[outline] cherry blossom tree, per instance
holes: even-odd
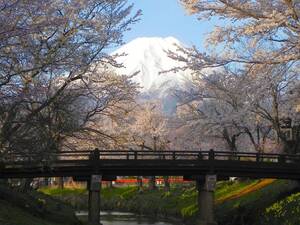
[[[207,49],[203,52],[194,47],[188,48],[179,47],[177,52],[168,52],[170,57],[185,64],[170,71],[185,70],[190,70],[194,77],[192,81],[194,87],[183,95],[183,103],[189,110],[193,112],[192,117],[193,125],[206,130],[201,130],[202,134],[208,134],[213,137],[223,137],[230,149],[237,149],[236,144],[246,137],[257,151],[263,151],[268,139],[275,140],[282,145],[285,150],[291,151],[291,146],[286,139],[284,133],[281,129],[281,121],[286,117],[290,117],[296,113],[292,106],[294,101],[288,93],[293,88],[293,82],[299,81],[300,37],[300,2],[296,0],[277,0],[273,1],[259,0],[252,1],[234,0],[181,0],[182,4],[188,12],[197,16],[201,20],[208,20],[214,18],[224,22],[218,26],[207,36]],[[245,145],[245,141],[241,142]]]
[[[130,80],[124,77],[118,77],[101,69],[108,66],[122,66],[117,64],[112,56],[108,55],[107,48],[117,46],[122,43],[123,32],[127,31],[138,19],[140,12],[131,14],[132,5],[127,5],[127,0],[105,1],[100,0],[48,1],[41,0],[35,1],[21,1],[7,0],[0,3],[0,23],[2,28],[0,34],[0,151],[5,153],[9,149],[25,146],[30,143],[40,143],[37,139],[44,140],[42,136],[49,137],[49,132],[55,131],[51,137],[56,137],[52,141],[57,142],[57,137],[65,135],[74,134],[79,130],[89,131],[101,136],[99,131],[94,130],[92,124],[102,115],[116,109],[118,104],[125,103],[135,93],[135,89]],[[36,145],[40,148],[44,145]],[[131,92],[129,87],[133,87]],[[21,142],[27,140],[25,144]]]
[[[285,134],[283,127],[283,121],[288,118],[294,121],[298,120],[297,115],[295,97],[290,94],[295,87],[295,85],[299,80],[299,70],[289,63],[288,64],[270,65],[256,65],[257,68],[248,74],[246,83],[248,88],[247,95],[247,101],[251,107],[250,111],[255,114],[257,121],[264,121],[275,133],[275,138],[278,144],[282,144],[284,152],[295,153],[300,139],[295,137],[295,142],[291,143],[289,139]],[[259,73],[254,73],[254,71],[259,71]],[[299,94],[296,98],[299,98]]]
[[[209,52],[201,52],[194,48],[186,50],[182,50],[188,57],[173,57],[188,62],[188,67],[197,68],[221,66],[236,63],[267,64],[271,64],[286,63],[295,61],[299,61],[300,57],[300,2],[297,0],[276,0],[272,1],[266,0],[257,0],[253,1],[235,0],[180,0],[189,13],[197,15],[200,20],[206,19],[210,19],[214,17],[225,21],[224,25],[216,26],[214,30],[207,38],[207,42],[211,48]],[[213,49],[222,49],[222,51],[213,51]]]
[[[291,90],[295,90],[295,84],[299,79],[299,74],[293,65],[287,64],[281,65],[255,65],[255,69],[239,69],[231,70],[225,67],[221,70],[216,71],[206,75],[202,73],[195,74],[190,82],[190,88],[180,94],[182,107],[180,116],[186,122],[186,126],[191,128],[202,141],[202,147],[204,143],[217,143],[211,139],[224,141],[219,143],[219,149],[225,143],[229,150],[234,151],[238,150],[247,151],[253,149],[260,152],[266,150],[266,144],[276,143],[282,145],[286,152],[295,152],[281,128],[282,124],[282,119],[287,117],[295,119],[295,98],[290,95]],[[293,145],[294,149],[298,145]]]
[[[248,132],[252,134],[248,125],[249,115],[247,107],[244,103],[244,97],[243,90],[241,87],[243,80],[234,74],[227,71],[220,71],[206,76],[194,76],[191,81],[192,87],[180,95],[184,110],[181,110],[181,115],[187,122],[187,126],[190,126],[193,131],[196,131],[198,137],[201,141],[201,147],[210,148],[227,149],[231,151],[237,151],[238,149],[237,144],[238,138]],[[215,146],[216,142],[215,140],[219,140],[219,146]],[[210,144],[212,141],[214,145]]]
[[[167,118],[163,115],[162,110],[162,105],[158,102],[149,102],[140,105],[133,113],[132,122],[131,121],[129,141],[132,149],[135,149],[156,151],[160,151],[167,150],[169,145],[168,134],[169,131],[167,123]],[[156,188],[155,177],[150,177],[149,184],[149,189],[152,190]],[[165,185],[167,191],[170,186],[167,177],[164,177]]]

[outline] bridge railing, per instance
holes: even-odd
[[[106,160],[178,160],[192,160],[196,161],[207,160],[221,160],[244,161],[266,162],[279,163],[293,163],[300,162],[300,155],[281,154],[269,153],[243,152],[213,151],[215,150],[205,151],[152,151],[130,150],[99,150],[97,149],[93,151],[68,151],[54,152],[47,154],[44,158],[39,155],[41,154],[30,153],[26,154],[14,153],[9,154],[6,158],[2,159],[5,164],[15,164],[38,163],[43,164],[60,163],[70,163],[78,161],[89,161],[92,159],[101,161]]]

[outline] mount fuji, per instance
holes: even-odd
[[[176,73],[166,73],[160,74],[160,72],[182,65],[179,62],[169,58],[166,52],[168,50],[175,52],[179,46],[184,48],[184,45],[174,37],[168,37],[164,38],[158,37],[141,37],[143,38],[138,38],[124,45],[111,54],[126,54],[117,58],[117,62],[123,64],[123,66],[115,71],[119,74],[125,74],[130,75],[139,71],[140,72],[131,79],[136,82],[141,86],[141,95],[145,99],[151,100],[158,99],[162,101],[165,113],[171,113],[176,105],[176,98],[174,95],[174,90],[180,89],[183,85],[185,80],[189,75],[188,71],[179,71]]]

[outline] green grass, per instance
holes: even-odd
[[[47,195],[35,191],[25,192],[27,193],[20,192],[14,189],[10,189],[4,186],[0,186],[0,224],[3,225],[73,225],[80,224],[75,216],[72,208],[67,206],[62,202]]]
[[[227,182],[229,181],[218,182],[215,197],[217,203],[215,212],[219,224],[226,225],[264,225],[268,224],[277,225],[291,225],[300,224],[299,221],[296,223],[282,223],[283,219],[286,215],[297,217],[296,215],[300,210],[300,206],[293,211],[285,210],[287,203],[294,202],[295,205],[300,203],[300,195],[293,196],[292,199],[287,199],[278,205],[274,204],[279,200],[283,199],[293,193],[297,188],[297,183],[287,181],[277,180],[270,184],[261,187],[257,191],[254,187],[261,184],[258,180],[248,180],[237,182]],[[189,185],[180,185],[172,186],[171,192],[165,192],[161,190],[150,191],[145,189],[141,192],[135,187],[104,188],[101,192],[101,199],[102,209],[127,211],[159,217],[169,217],[181,218],[193,223],[196,219],[197,211],[197,198],[198,194],[193,184]],[[84,189],[79,190],[69,189],[62,190],[56,189],[43,189],[42,192],[55,196],[71,204],[78,209],[87,209],[87,193]],[[272,217],[281,218],[277,224],[276,220],[271,220]],[[274,223],[267,221],[275,221]],[[293,222],[295,220],[289,219]]]
[[[238,182],[218,182],[215,194],[216,200],[221,199],[226,199],[223,201],[217,201],[216,210],[216,216],[218,220],[218,224],[227,225],[293,225],[300,224],[300,193],[292,194],[299,190],[298,183],[290,181],[277,180],[270,184],[252,192],[246,192],[259,184],[257,180]],[[71,208],[67,207],[64,203],[68,203],[77,209],[87,209],[88,192],[84,189],[71,189],[43,188],[36,192],[23,193],[10,190],[4,187],[0,186],[0,225],[73,225],[78,223]],[[127,211],[159,217],[168,217],[181,218],[192,223],[196,220],[197,210],[197,199],[198,193],[193,185],[178,185],[172,187],[171,191],[167,192],[160,190],[151,191],[144,189],[141,193],[137,187],[103,188],[101,192],[102,197],[101,199],[102,209],[109,210],[120,210]],[[230,198],[230,196],[235,196],[235,198]]]
[[[245,180],[247,181],[239,182],[232,182],[224,181],[218,182],[217,189],[216,188],[215,198],[217,199],[224,198],[228,197],[237,193],[243,189],[248,187],[259,182],[259,180]]]
[[[294,194],[287,197],[282,200],[275,203],[267,208],[266,209],[263,215],[264,216],[262,225],[263,224],[264,225],[270,224],[275,225],[291,225],[300,224],[300,192],[295,194]]]
[[[136,213],[160,216],[168,216],[184,218],[189,218],[195,216],[198,210],[197,205],[197,198],[198,194],[195,187],[191,185],[184,186],[180,185],[172,186],[171,192],[165,192],[161,190],[150,191],[145,189],[140,193],[136,187],[103,188],[101,191],[101,200],[102,208],[108,210],[116,209],[120,210],[136,212]],[[62,190],[58,189],[45,188],[40,190],[42,192],[57,197],[70,204],[77,209],[87,209],[87,192],[82,189],[66,189]],[[255,180],[249,181],[235,182],[218,182],[217,186],[216,197],[217,199],[225,196],[229,196],[236,193],[241,190],[258,182]]]
[[[279,200],[287,196],[297,188],[297,185],[293,182],[286,181],[282,180],[276,180],[274,183],[254,192],[248,194],[232,200],[226,201],[224,203],[217,205],[216,210],[216,214],[219,219],[219,223],[223,225],[252,225],[261,224],[263,213],[265,209]]]
[[[127,187],[111,188],[103,188],[101,191],[101,195],[106,199],[111,199],[116,197],[120,197],[122,199],[128,199],[130,197],[134,196],[138,191],[137,187],[130,187],[131,186]]]
[[[8,202],[0,200],[0,224],[3,225],[58,225],[58,223],[52,222],[47,221],[42,218],[33,215],[29,213],[18,207],[16,207]]]
[[[66,188],[62,189],[56,188],[51,188],[45,187],[38,190],[43,193],[51,196],[64,195],[72,194],[77,195],[83,194],[87,193],[87,190],[82,188]]]

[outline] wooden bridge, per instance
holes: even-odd
[[[277,154],[261,153],[237,152],[211,151],[131,151],[109,150],[96,150],[92,151],[67,151],[54,153],[50,153],[45,156],[37,154],[18,154],[12,153],[3,158],[0,164],[0,178],[31,178],[38,177],[81,176],[89,176],[93,174],[98,174],[110,176],[152,176],[156,175],[183,176],[200,176],[208,174],[216,174],[221,177],[238,177],[261,178],[300,179],[300,155]]]
[[[34,154],[22,154],[10,153],[0,159],[0,178],[22,178],[71,176],[88,182],[89,196],[89,222],[93,225],[100,225],[100,201],[101,181],[116,176],[160,176],[164,175],[173,176],[182,176],[196,180],[199,194],[198,199],[199,216],[201,225],[210,225],[215,224],[213,212],[214,200],[214,191],[217,179],[222,179],[228,177],[271,178],[300,180],[300,155],[255,153],[245,152],[203,151],[141,151],[99,150],[97,149],[93,151],[69,151],[50,153],[46,155]]]

